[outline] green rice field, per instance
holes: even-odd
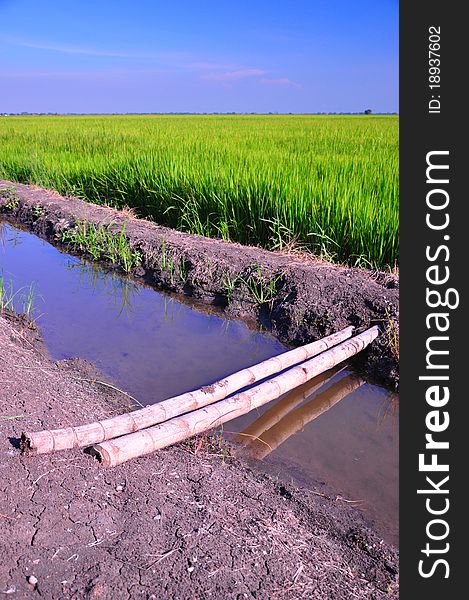
[[[0,117],[0,178],[26,183],[33,183],[97,203],[134,207],[139,215],[153,218],[156,222],[185,231],[273,249],[296,246],[338,262],[373,268],[394,268],[398,259],[398,116],[206,115],[124,116],[52,116]]]

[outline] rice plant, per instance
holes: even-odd
[[[141,255],[139,251],[131,247],[125,233],[125,222],[118,231],[113,231],[113,224],[106,226],[97,226],[84,220],[77,222],[74,228],[63,231],[61,235],[61,241],[71,247],[87,253],[95,260],[108,260],[114,265],[118,265],[127,273],[140,264],[141,259]]]
[[[34,285],[24,286],[16,290],[14,288],[13,283],[10,279],[8,283],[0,272],[0,311],[15,312],[23,314],[29,319],[32,320],[34,315],[36,295]]]
[[[0,177],[23,183],[33,183],[81,197],[91,202],[133,207],[141,216],[149,216],[159,223],[181,230],[279,250],[294,241],[303,248],[337,261],[359,266],[394,267],[398,259],[398,116],[222,115],[152,115],[147,116],[84,116],[8,117],[0,120]]]

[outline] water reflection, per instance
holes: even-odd
[[[290,392],[236,437],[236,441],[248,446],[249,453],[255,458],[262,459],[276,449],[289,438],[299,431],[303,431],[305,426],[330,409],[344,398],[359,388],[364,383],[362,379],[352,374],[347,375],[329,386],[325,385],[331,380],[335,372],[326,372]],[[310,397],[319,390],[313,399],[296,409],[304,400]]]
[[[378,428],[384,427],[385,421],[389,419],[392,421],[396,422],[398,418],[399,408],[399,395],[395,392],[389,391],[386,396],[382,401],[378,415]]]
[[[9,246],[14,248],[22,242],[21,238],[20,231],[14,229],[8,226],[6,223],[0,222],[0,248],[5,248]]]
[[[308,382],[296,388],[289,393],[285,395],[270,408],[265,411],[260,417],[247,427],[243,431],[236,435],[235,440],[238,444],[247,445],[254,439],[260,437],[262,433],[268,430],[276,424],[289,412],[313,394],[317,390],[330,380],[336,371],[330,370],[319,375]]]
[[[94,266],[84,261],[69,260],[65,266],[66,270],[75,270],[78,274],[77,283],[77,290],[83,286],[94,292],[103,293],[107,296],[115,309],[116,318],[118,318],[123,314],[132,315],[134,312],[134,307],[141,288],[138,284],[124,277],[116,277],[112,272],[108,272],[103,269],[98,269]]]

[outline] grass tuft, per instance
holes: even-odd
[[[195,456],[203,455],[207,455],[220,457],[223,463],[228,458],[232,457],[233,455],[230,445],[223,436],[223,426],[218,430],[213,430],[198,434],[185,440],[181,444],[182,448]]]
[[[83,221],[78,221],[74,228],[63,231],[61,235],[61,241],[76,250],[87,253],[95,260],[103,260],[110,261],[113,265],[120,266],[127,274],[141,263],[141,255],[139,251],[131,247],[125,233],[125,222],[119,231],[114,231],[112,223],[107,226],[98,226],[83,219]]]
[[[33,283],[28,286],[24,286],[15,291],[13,287],[13,281],[6,282],[3,274],[0,274],[0,312],[4,311],[11,312],[17,312],[25,315],[27,319],[32,321],[34,316],[36,295]]]
[[[396,362],[399,362],[399,322],[394,318],[390,314],[388,309],[386,309],[386,326],[385,333],[388,345],[390,349],[392,355]]]

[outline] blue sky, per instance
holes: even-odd
[[[49,0],[0,0],[0,112],[295,112],[360,112],[367,108],[377,112],[398,112],[398,0],[301,0],[290,2],[272,0],[224,2],[207,0],[170,2],[155,0],[86,0],[62,2]]]

